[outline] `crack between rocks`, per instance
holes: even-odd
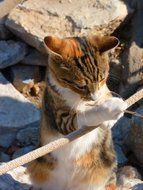
[[[80,33],[81,29],[81,26],[80,28],[72,18],[71,16],[67,16],[65,17],[68,21],[69,22],[70,22],[72,26],[72,32],[75,32],[75,29],[78,29]]]

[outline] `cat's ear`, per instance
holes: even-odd
[[[55,53],[60,54],[58,55],[62,55],[62,52],[64,48],[65,50],[66,43],[64,39],[61,39],[57,37],[52,36],[48,36],[44,38],[44,42],[46,46],[47,47],[52,51]]]
[[[78,57],[82,56],[83,53],[82,52],[79,46],[74,39],[74,38],[70,37],[72,38],[61,39],[57,37],[49,36],[48,36],[44,38],[44,42],[47,47],[52,51],[57,54],[58,54],[64,58],[73,57]]]
[[[100,52],[101,53],[103,53],[111,49],[116,47],[119,43],[119,42],[118,38],[117,38],[113,36],[93,36],[92,42],[94,42],[94,44]]]

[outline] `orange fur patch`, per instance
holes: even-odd
[[[116,190],[116,185],[115,184],[111,184],[107,186],[106,185],[105,190]]]
[[[35,161],[30,164],[29,165],[27,169],[28,171],[29,174],[30,172],[30,177],[34,183],[35,182],[37,184],[41,184],[45,182],[49,179],[49,170],[45,164],[37,163],[39,162]]]
[[[96,184],[101,184],[108,179],[110,172],[111,168],[105,166],[102,161],[100,157],[99,159],[99,150],[98,148],[91,151],[91,152],[86,154],[82,156],[77,160],[76,161],[77,168],[79,168],[80,174],[77,180],[83,182],[81,183]]]
[[[27,170],[30,175],[30,177],[34,183],[35,182],[37,184],[43,184],[43,183],[48,181],[50,177],[50,171],[54,169],[56,164],[56,161],[49,155],[47,155],[45,159],[47,159],[43,162],[41,162],[36,160],[32,162],[28,165]]]

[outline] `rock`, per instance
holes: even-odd
[[[38,71],[38,65],[37,67],[35,66],[24,65],[18,64],[11,67],[11,77],[13,81],[14,82],[12,82],[16,89],[20,91],[21,92],[25,91],[24,90],[25,88],[26,90],[31,83],[31,87],[33,87],[34,83],[34,80]]]
[[[123,84],[125,84],[120,87],[121,91],[120,94],[124,97],[126,98],[130,96],[137,90],[139,85],[139,81],[142,79],[143,73],[143,69],[142,65],[143,65],[142,59],[143,51],[142,47],[139,46],[136,41],[133,41],[127,48],[124,52],[122,62],[124,63],[123,76]]]
[[[31,188],[31,184],[28,174],[26,172],[26,168],[21,166],[17,168],[11,171],[10,171],[6,174],[0,176],[0,190],[29,190]]]
[[[142,80],[143,76],[143,66],[142,68],[143,62],[142,56],[143,54],[143,37],[142,39],[143,33],[142,19],[143,15],[143,1],[136,1],[138,4],[138,9],[134,15],[134,17],[132,23],[132,29],[131,27],[132,32],[132,36],[131,40],[126,47],[122,56],[123,72],[122,78],[121,92],[120,94],[126,98],[130,96],[138,89],[139,83]]]
[[[47,66],[48,58],[47,56],[42,54],[38,51],[35,49],[33,49],[28,55],[24,57],[24,59],[20,62],[27,65],[36,65],[43,66]]]
[[[6,130],[2,129],[1,131],[1,121],[0,123],[0,146],[2,146],[6,148],[8,148],[12,143],[16,137],[16,130],[13,129],[13,133],[10,132],[9,134],[7,130],[7,133]],[[1,116],[1,112],[0,110],[0,114]]]
[[[27,52],[27,45],[21,42],[18,42],[10,40],[8,41],[0,41],[0,69],[2,69],[15,64],[22,60],[26,54]]]
[[[127,14],[127,7],[122,1],[118,0],[101,0],[97,1],[93,0],[86,1],[88,0],[78,1],[74,0],[70,1],[64,0],[61,1],[57,0],[48,0],[48,2],[44,0],[38,1],[40,0],[30,0],[18,5],[10,14],[6,22],[6,26],[15,34],[21,38],[29,44],[35,47],[41,51],[45,52],[45,49],[43,45],[43,38],[47,35],[56,35],[61,37],[85,34],[90,32],[94,32],[96,26],[103,24],[107,24],[111,21],[117,19],[124,19]]]
[[[125,117],[120,118],[115,124],[112,129],[112,134],[114,142],[120,144],[121,146],[124,140],[125,139],[126,139],[128,135],[131,128],[131,119],[128,118],[124,116]]]
[[[10,161],[10,156],[4,153],[5,152],[0,152],[0,162],[6,162]]]
[[[0,3],[0,18],[4,17],[5,16],[19,3],[23,1],[24,0],[9,0],[11,1],[7,0],[1,0]]]
[[[138,161],[142,166],[143,164],[143,119],[139,117],[135,116],[132,119],[131,126],[132,126],[130,130],[127,138],[126,138],[124,143],[126,147],[126,152],[128,149],[128,153],[129,151],[133,152]],[[143,114],[143,107],[141,107],[137,109],[136,112],[141,114],[142,116]]]
[[[128,160],[126,156],[124,154],[122,149],[120,145],[116,144],[114,146],[117,158],[117,162],[119,166],[124,165],[126,164]]]
[[[5,26],[5,20],[7,15],[11,10],[12,9],[19,3],[23,1],[21,0],[9,0],[11,1],[7,0],[4,0],[0,1],[0,38],[1,40],[5,39],[9,39],[11,37],[11,33],[10,32]]]
[[[121,81],[122,71],[122,67],[120,61],[117,59],[113,59],[110,63],[110,67],[109,78],[107,82],[107,84],[110,90],[117,93],[119,92],[119,86]]]
[[[9,139],[8,139],[10,136],[10,141],[13,141],[16,135],[19,130],[30,126],[31,127],[35,126],[35,125],[39,126],[40,114],[39,110],[29,101],[13,87],[11,83],[6,80],[2,74],[0,74],[0,144],[1,142],[0,146],[4,146],[7,140],[9,144]],[[5,139],[5,142],[2,141],[1,138]]]
[[[20,145],[24,146],[28,146],[28,145],[32,144],[36,146],[38,142],[39,133],[39,129],[37,127],[33,127],[33,128],[30,127],[25,129],[20,130],[17,134],[16,139],[19,141]]]
[[[138,10],[142,10],[143,8],[143,1],[141,0],[126,0],[129,6],[133,9]]]
[[[18,158],[19,157],[35,149],[35,147],[33,146],[26,146],[28,147],[24,147],[20,149],[15,152],[14,153],[12,157],[12,159]]]
[[[4,17],[5,18],[1,18],[0,21],[0,40],[4,40],[11,39],[9,38],[13,35],[12,34],[5,26],[5,22],[6,18]]]
[[[143,188],[143,181],[141,181],[141,176],[136,169],[137,168],[135,168],[131,166],[126,166],[122,167],[118,170],[117,175],[117,186],[118,188],[116,189],[123,190],[129,190],[127,189],[134,190],[142,190]]]
[[[124,153],[123,148],[124,148],[123,145],[124,139],[126,139],[131,127],[131,123],[130,125],[131,120],[128,118],[124,116],[125,117],[120,118],[115,124],[112,129],[112,134],[115,150],[116,152],[118,165],[125,165],[128,160]]]

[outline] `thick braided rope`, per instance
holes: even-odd
[[[39,148],[24,155],[11,161],[0,166],[0,175],[1,175],[9,171],[18,167],[34,160],[57,149],[60,148],[65,145],[78,138],[91,131],[97,127],[99,127],[97,126],[95,127],[91,127],[80,129],[69,134],[62,138],[60,138],[46,145]],[[143,89],[142,89],[136,93],[128,99],[126,100],[128,107],[129,107],[139,100],[143,98]]]

